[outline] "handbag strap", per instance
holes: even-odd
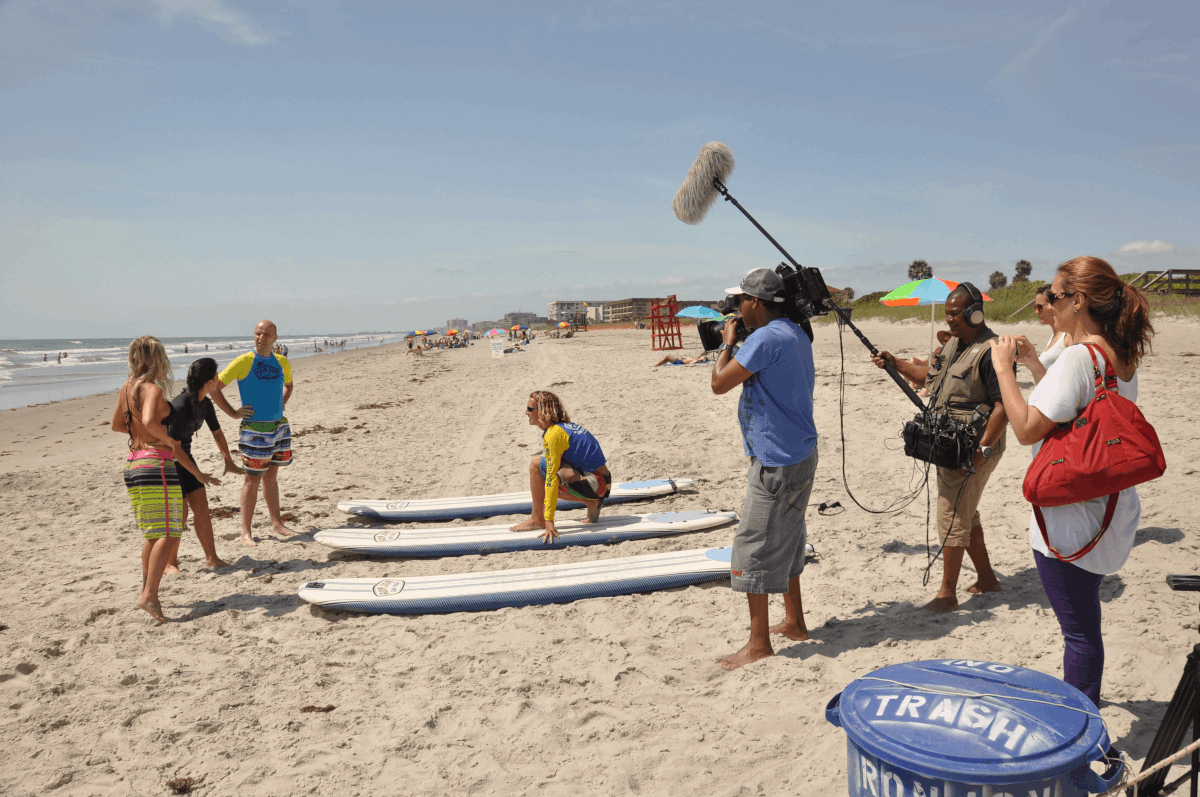
[[[1065,556],[1050,544],[1043,514],[1040,507],[1033,506],[1033,511],[1043,540],[1047,548],[1060,561],[1071,563],[1076,561],[1092,551],[1108,529],[1116,509],[1119,493],[1115,493],[1108,496],[1106,510],[1100,530],[1088,543],[1075,553]]]
[[[1110,359],[1105,355],[1105,371],[1102,379],[1096,352],[1098,348],[1103,356],[1103,351],[1097,344],[1085,343],[1093,363],[1096,391],[1098,397],[1107,389],[1117,391],[1117,378]]]

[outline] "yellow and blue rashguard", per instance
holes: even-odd
[[[606,459],[598,442],[593,435],[580,425],[570,422],[554,424],[543,433],[543,456],[541,468],[545,478],[545,498],[544,513],[547,520],[553,521],[560,490],[559,471],[565,464],[581,474],[591,473],[606,464]]]
[[[225,386],[238,380],[241,404],[253,406],[254,413],[248,420],[259,422],[279,421],[284,415],[283,393],[284,386],[292,383],[292,374],[288,360],[283,356],[273,353],[268,357],[262,357],[254,351],[249,351],[233,360],[218,376]]]

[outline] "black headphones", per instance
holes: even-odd
[[[978,328],[983,326],[985,322],[985,317],[983,305],[983,298],[981,293],[971,282],[963,282],[959,284],[969,293],[971,303],[963,310],[963,320],[972,328]]]

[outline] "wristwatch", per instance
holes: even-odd
[[[717,351],[718,354],[723,351],[730,350],[732,347],[728,343],[722,342],[718,348]]]
[[[986,458],[990,458],[993,454],[994,450],[992,446],[981,446],[979,450],[982,455]]]

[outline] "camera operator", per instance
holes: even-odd
[[[970,593],[999,591],[1001,586],[990,564],[978,509],[982,492],[1005,450],[1007,418],[1001,398],[1000,386],[990,355],[990,341],[998,337],[984,322],[982,296],[966,282],[952,290],[945,303],[945,315],[952,337],[930,367],[907,363],[884,351],[871,359],[880,369],[890,363],[908,381],[926,387],[934,398],[930,410],[934,413],[945,413],[955,420],[969,422],[974,411],[982,404],[993,407],[986,426],[978,442],[973,462],[974,472],[937,467],[938,505],[937,516],[944,566],[942,585],[936,596],[925,608],[940,614],[958,609],[957,585],[964,549],[969,555],[977,573],[977,581],[966,590]]]
[[[763,268],[750,271],[738,287],[726,290],[740,298],[740,314],[750,333],[734,356],[732,348],[738,336],[736,323],[726,323],[712,373],[711,388],[719,396],[742,384],[738,413],[746,455],[751,457],[746,501],[733,542],[731,577],[733,590],[747,594],[751,620],[750,641],[740,650],[719,663],[729,671],[774,654],[769,635],[778,633],[798,642],[809,638],[803,615],[799,577],[804,568],[806,536],[805,515],[817,463],[817,435],[813,418],[814,363],[811,343],[801,327],[786,317],[784,281],[773,271]],[[784,593],[785,622],[768,628],[768,593]]]

